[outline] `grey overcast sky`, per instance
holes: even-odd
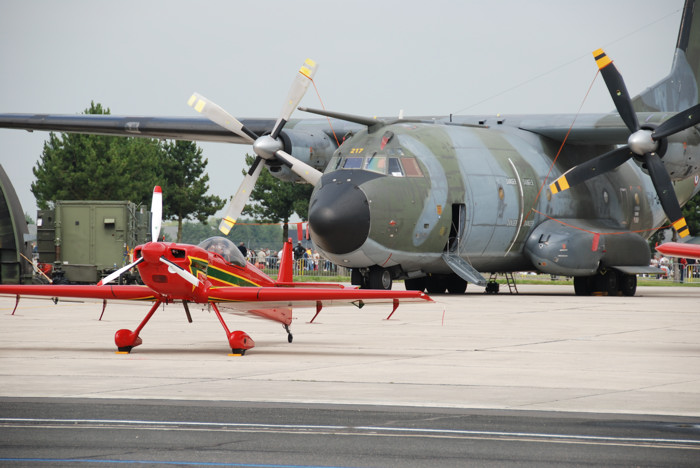
[[[370,116],[414,115],[541,113],[576,113],[597,70],[591,52],[602,46],[621,71],[632,94],[636,94],[665,76],[670,69],[684,0],[589,0],[582,2],[555,0],[515,1],[454,0],[340,1],[320,0],[190,1],[4,0],[0,2],[0,112],[80,114],[93,100],[110,108],[113,115],[191,116],[195,113],[185,103],[194,90],[204,94],[238,117],[277,117],[296,70],[307,56],[319,63],[315,81],[327,109]],[[37,206],[29,188],[48,133],[0,129],[0,163],[13,181],[24,210],[35,218]],[[227,198],[236,192],[248,146],[201,142],[208,165],[211,193]],[[614,108],[602,79],[598,78],[581,112],[608,112]],[[301,105],[319,107],[318,97],[311,88]]]

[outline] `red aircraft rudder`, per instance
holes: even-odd
[[[279,270],[277,282],[284,283],[289,283],[293,282],[293,260],[294,262],[292,247],[292,242],[290,237],[284,244],[282,253],[282,257],[280,260]]]

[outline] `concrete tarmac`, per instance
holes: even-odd
[[[181,305],[170,305],[158,311],[141,333],[144,343],[128,355],[115,354],[113,335],[120,328],[134,329],[149,310],[146,303],[110,303],[100,322],[101,304],[22,298],[13,317],[14,298],[0,297],[0,397],[43,397],[157,399],[382,405],[641,414],[700,416],[700,288],[640,287],[635,297],[576,297],[571,286],[519,285],[520,294],[485,295],[482,288],[470,287],[466,296],[436,296],[433,304],[402,304],[389,321],[390,305],[326,308],[311,325],[314,310],[296,309],[293,326],[294,343],[288,344],[285,330],[277,323],[225,314],[229,328],[245,330],[257,343],[244,357],[231,357],[223,330],[212,312],[191,306],[194,323],[188,324]]]

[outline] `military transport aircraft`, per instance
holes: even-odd
[[[11,295],[16,298],[15,310],[22,296],[36,296],[102,299],[104,308],[108,300],[135,300],[153,302],[150,311],[135,330],[121,329],[115,333],[115,343],[120,352],[130,352],[132,348],[141,344],[140,332],[161,305],[178,302],[183,304],[188,320],[192,321],[188,303],[204,304],[213,310],[224,329],[233,354],[241,355],[256,345],[244,331],[230,331],[220,312],[220,308],[233,313],[246,314],[281,323],[288,334],[288,341],[292,343],[291,324],[293,307],[316,307],[314,320],[324,305],[351,304],[361,308],[368,303],[393,303],[392,315],[401,301],[410,302],[433,301],[427,295],[414,291],[376,291],[347,288],[340,284],[320,283],[293,283],[293,258],[291,240],[285,243],[277,282],[246,261],[236,246],[227,238],[213,237],[203,241],[198,246],[157,241],[138,246],[134,250],[135,261],[106,277],[96,285],[0,285],[0,295]],[[160,187],[155,187],[153,197],[152,239],[157,239],[160,231],[161,202],[162,198]],[[145,285],[110,285],[119,275],[136,266]]]
[[[198,93],[190,97],[189,104],[208,119],[66,115],[1,114],[0,127],[38,130],[230,142],[251,145],[257,157],[227,211],[221,228],[225,232],[233,227],[263,166],[280,179],[302,181],[315,185],[308,214],[311,239],[324,257],[352,269],[352,283],[373,289],[390,289],[394,279],[405,279],[407,289],[463,293],[468,282],[487,285],[480,272],[510,272],[527,270],[574,277],[575,293],[584,295],[596,292],[631,295],[636,292],[636,274],[648,272],[651,253],[646,240],[656,229],[668,224],[682,237],[689,233],[680,207],[699,190],[700,136],[695,126],[700,122],[699,92],[700,68],[700,16],[693,12],[695,0],[686,0],[672,68],[669,76],[632,99],[616,66],[602,50],[593,53],[618,113],[593,115],[505,115],[372,118],[322,110],[302,109],[331,119],[289,120],[316,71],[315,61],[305,62],[296,78],[278,119],[237,119]]]

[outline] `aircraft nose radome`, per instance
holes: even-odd
[[[326,252],[336,254],[343,254],[351,252],[362,246],[369,234],[370,220],[370,212],[367,198],[355,183],[349,182],[338,183],[332,182],[323,185],[312,197],[309,208],[309,226],[315,243]]]

